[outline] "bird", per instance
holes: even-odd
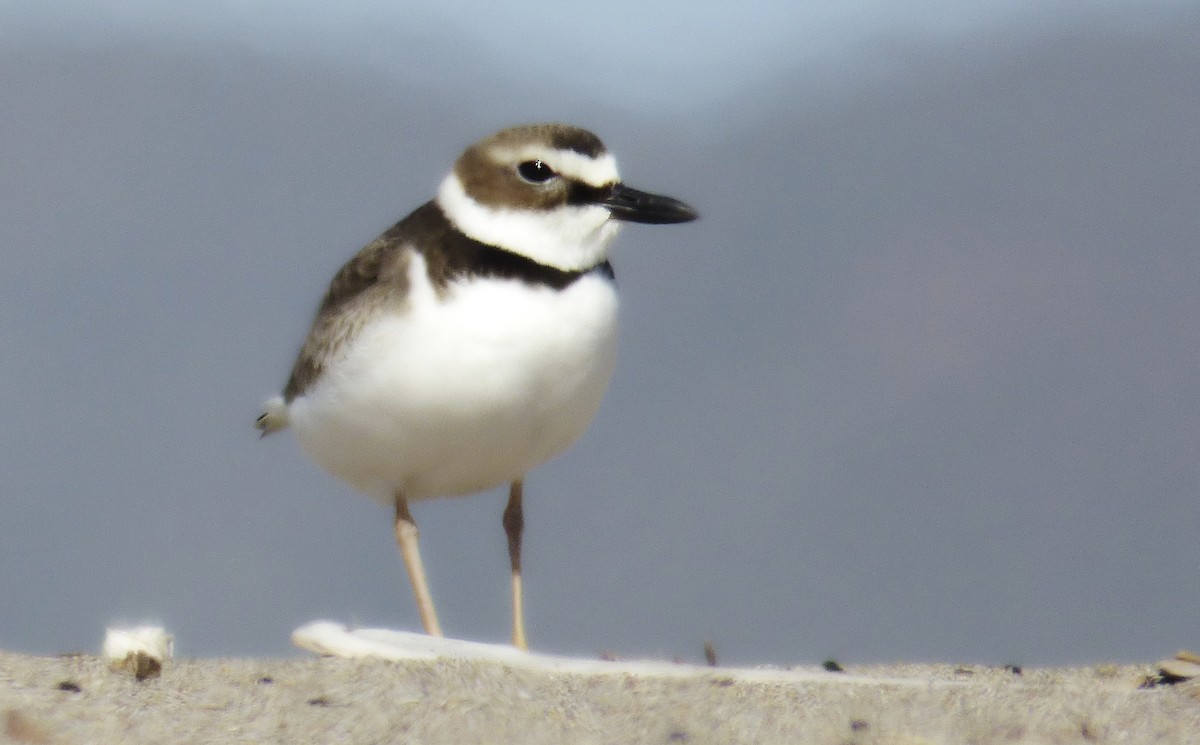
[[[419,552],[418,531],[409,504],[430,498],[464,496],[508,484],[509,496],[502,517],[511,564],[512,646],[527,651],[521,573],[524,480],[527,473],[565,450],[583,434],[598,409],[614,370],[619,298],[608,250],[622,223],[673,224],[696,220],[697,211],[678,199],[633,189],[621,181],[613,155],[593,132],[558,122],[506,127],[465,148],[434,196],[364,247],[334,274],[281,394],[268,399],[255,423],[262,437],[290,426],[303,452],[319,466],[394,511],[394,532],[426,635],[443,636]]]

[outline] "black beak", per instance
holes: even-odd
[[[647,224],[672,224],[688,222],[696,219],[698,215],[692,208],[680,201],[669,197],[647,193],[617,183],[611,187],[609,194],[601,203],[611,212],[614,219]]]

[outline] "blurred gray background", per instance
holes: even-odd
[[[594,129],[617,155],[627,183],[688,200],[703,220],[678,228],[626,227],[614,251],[624,301],[620,365],[600,415],[580,444],[527,479],[526,585],[531,643],[542,652],[699,657],[706,638],[728,664],[911,660],[1050,664],[1153,659],[1200,642],[1200,252],[1200,7],[1194,2],[957,2],[525,3],[516,11],[467,3],[149,2],[0,4],[0,647],[44,653],[98,648],[105,624],[159,621],[175,633],[181,655],[290,655],[289,631],[314,618],[419,629],[388,513],[307,462],[289,433],[259,442],[252,425],[262,400],[280,390],[328,278],[361,246],[430,196],[462,147],[504,125],[558,119]],[[510,623],[500,492],[415,506],[434,594],[448,634],[504,642]]]

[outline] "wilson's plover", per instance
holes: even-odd
[[[527,648],[523,622],[521,577],[522,479],[527,472],[565,450],[583,433],[597,409],[614,368],[618,299],[607,251],[621,221],[662,224],[692,221],[697,213],[678,200],[634,190],[620,182],[614,158],[593,133],[557,123],[507,128],[465,149],[434,198],[367,245],[333,277],[281,396],[269,400],[256,423],[264,435],[291,425],[303,450],[319,465],[395,510],[395,532],[426,633],[442,635],[418,551],[418,531],[408,506],[413,500],[470,494],[508,482],[511,490],[503,518],[511,560],[514,646]]]

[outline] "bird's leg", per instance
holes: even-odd
[[[513,619],[512,644],[520,650],[528,650],[523,619],[523,600],[521,570],[521,541],[524,524],[522,503],[523,497],[523,480],[519,479],[511,483],[509,500],[503,515],[502,521],[507,537],[511,568]]]
[[[395,498],[395,534],[407,571],[424,628],[428,635],[438,637],[443,636],[439,625],[420,556],[418,542],[419,531],[408,508],[407,500],[398,493]]]

